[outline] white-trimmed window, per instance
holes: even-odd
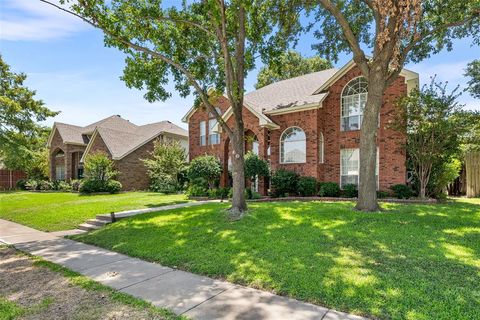
[[[320,132],[319,139],[319,163],[324,163],[324,137],[322,132]]]
[[[341,97],[341,130],[344,131],[359,130],[363,119],[363,111],[366,105],[368,90],[368,83],[364,77],[357,77],[349,82],[343,89]]]
[[[359,153],[359,149],[358,148],[354,149],[340,149],[340,188],[348,184],[354,184],[358,186],[359,182],[359,172],[360,166]],[[378,188],[378,179],[379,157],[379,151],[377,147],[376,166],[376,170],[377,190]]]
[[[55,174],[56,180],[61,181],[65,180],[65,166],[63,165],[56,165],[55,170]]]
[[[215,119],[210,119],[208,123],[209,125],[209,145],[215,145],[220,143],[220,135],[218,132],[214,131],[217,124],[217,120]]]
[[[200,124],[200,144],[201,146],[205,146],[206,144],[206,121],[201,121]]]
[[[306,137],[305,132],[301,128],[297,127],[290,127],[283,132],[280,139],[280,163],[306,163]]]

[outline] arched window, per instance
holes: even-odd
[[[290,127],[283,132],[280,139],[280,163],[306,163],[306,136],[304,132],[301,128],[297,127]]]
[[[324,137],[322,132],[320,132],[319,139],[319,163],[324,163]]]
[[[59,158],[64,157],[64,152],[62,150],[58,150],[56,154],[55,155],[56,158]]]
[[[343,89],[341,97],[341,127],[343,131],[359,130],[363,119],[363,111],[366,104],[368,91],[368,83],[364,77],[357,77],[349,82]]]

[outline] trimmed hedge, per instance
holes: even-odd
[[[299,178],[298,183],[298,192],[300,195],[305,197],[312,196],[316,195],[317,189],[317,180],[313,177],[305,176],[303,176]]]
[[[339,197],[341,191],[339,186],[337,183],[333,182],[324,182],[320,184],[319,191],[318,195],[321,197]]]

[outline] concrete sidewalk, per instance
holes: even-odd
[[[342,319],[359,320],[364,318],[279,296],[266,292],[241,286],[178,270],[130,257],[107,250],[77,242],[0,219],[0,242],[13,245],[18,249],[71,269],[105,285],[148,301],[159,307],[168,308],[180,315],[185,315],[194,319],[300,319],[337,320]]]

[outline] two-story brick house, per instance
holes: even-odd
[[[61,123],[54,123],[48,142],[48,147],[50,151],[50,180],[67,180],[82,178],[83,174],[83,162],[86,156],[90,153],[101,151],[106,153],[114,162],[116,168],[119,172],[117,179],[121,182],[124,190],[146,190],[149,186],[149,179],[146,168],[142,160],[148,158],[150,153],[153,149],[155,140],[160,139],[178,140],[188,151],[188,134],[186,130],[168,121],[164,121],[138,126],[119,116],[114,115],[84,127]]]
[[[367,83],[354,63],[351,61],[339,70],[329,69],[277,82],[245,95],[243,114],[246,133],[246,150],[252,150],[268,161],[273,171],[282,168],[295,171],[301,175],[314,177],[320,181],[334,181],[342,186],[348,183],[358,184],[359,158],[359,130],[368,90]],[[405,95],[412,89],[418,87],[418,74],[404,69],[401,74],[385,92],[377,138],[378,152],[377,166],[379,190],[384,190],[395,184],[406,183],[406,156],[402,146],[406,136],[390,127],[390,123],[394,120],[395,104],[397,99]],[[217,156],[223,165],[224,170],[221,180],[221,185],[225,186],[229,184],[228,172],[231,149],[228,136],[221,129],[214,118],[203,106],[191,108],[182,120],[189,125],[189,147],[190,159],[205,154],[212,154]],[[232,113],[227,97],[220,97],[216,103],[217,110],[221,112],[223,119],[231,126],[233,122]],[[264,181],[259,180],[259,193],[266,194],[268,186]]]

